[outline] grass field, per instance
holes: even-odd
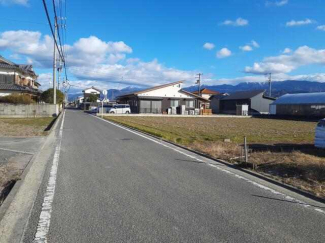
[[[325,198],[325,152],[317,149],[312,146],[314,139],[314,135],[316,122],[295,121],[270,119],[246,118],[190,118],[158,117],[129,117],[125,116],[121,117],[106,117],[106,119],[130,126],[170,141],[210,155],[215,158],[227,160],[233,162],[241,155],[242,149],[241,145],[246,135],[248,143],[252,146],[258,144],[263,145],[267,147],[272,145],[293,147],[292,151],[267,151],[255,151],[250,153],[249,161],[257,165],[257,170],[283,182],[290,184]],[[299,149],[295,148],[299,145]]]
[[[128,125],[137,127],[137,128],[154,134],[165,139],[187,145],[199,141],[224,141],[224,139],[229,139],[235,143],[242,143],[245,135],[250,143],[261,143],[265,144],[284,143],[312,143],[314,138],[314,131],[316,124],[315,122],[308,122],[268,119],[246,118],[179,118],[157,117],[109,117],[108,119]]]
[[[0,136],[18,136],[22,137],[29,136],[43,136],[47,134],[47,132],[45,131],[54,119],[55,118],[49,117],[45,117],[47,118],[0,118]]]

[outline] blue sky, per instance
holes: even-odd
[[[107,1],[65,0],[67,7],[67,38],[66,47],[68,71],[69,77],[76,86],[81,88],[92,85],[104,88],[122,88],[129,85],[136,86],[148,86],[185,79],[187,85],[195,84],[195,73],[204,72],[204,84],[214,84],[265,81],[264,73],[272,72],[275,80],[297,79],[302,80],[325,81],[324,69],[325,61],[325,3],[321,0],[306,1],[302,0],[230,0],[214,1],[210,0],[192,1],[188,0],[140,1]],[[0,0],[1,15],[0,36],[0,54],[18,63],[32,63],[40,76],[40,81],[46,88],[51,78],[51,70],[52,40],[42,4],[40,0]],[[53,16],[52,1],[47,0],[51,16]]]

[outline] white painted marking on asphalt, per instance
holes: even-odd
[[[307,208],[311,207],[316,211],[325,214],[325,211],[321,209],[316,206],[312,206],[304,202],[284,194],[261,184],[244,177],[230,171],[222,168],[215,164],[200,159],[196,157],[178,149],[170,146],[140,133],[117,124],[96,116],[93,116],[96,118],[115,126],[123,129],[139,136],[147,139],[165,147],[173,150],[186,156],[196,160],[200,162],[203,162],[210,166],[215,168],[226,173],[236,177],[249,183],[264,190],[268,191],[272,193],[280,196],[284,198],[289,201],[299,204]]]
[[[33,155],[34,153],[24,151],[14,150],[4,148],[0,148],[0,150],[7,151],[11,152],[18,153],[26,154]]]
[[[34,240],[35,243],[43,243],[47,242],[47,235],[49,231],[51,217],[52,209],[52,205],[55,191],[57,174],[60,152],[61,145],[63,132],[63,126],[65,118],[65,111],[64,111],[59,132],[59,137],[58,142],[56,146],[51,169],[48,183],[47,188],[45,193],[39,220]]]

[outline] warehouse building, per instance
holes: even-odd
[[[241,91],[228,94],[224,94],[220,95],[212,96],[210,100],[212,109],[213,109],[214,113],[231,114],[236,115],[241,115],[241,112],[238,113],[244,106],[247,110],[247,115],[265,114],[269,114],[269,109],[270,105],[274,102],[275,98],[267,97],[265,94],[265,90],[253,90],[251,91]]]
[[[297,116],[320,117],[325,117],[325,92],[320,92],[316,93],[309,93],[289,94],[283,95],[270,105],[270,114],[274,115],[285,116]]]

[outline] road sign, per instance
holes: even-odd
[[[103,95],[107,95],[107,90],[104,90],[102,91]]]

